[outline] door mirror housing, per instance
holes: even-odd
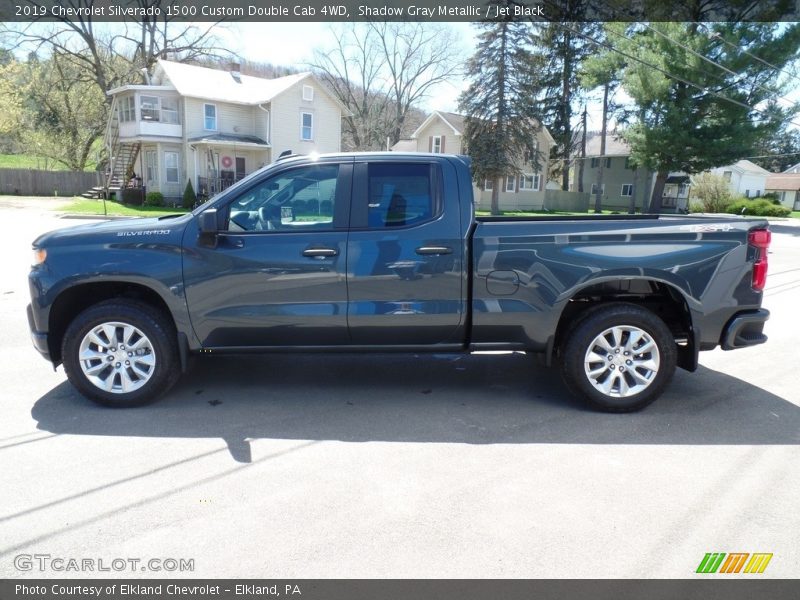
[[[215,248],[217,244],[219,228],[218,221],[218,213],[216,208],[209,208],[200,214],[198,218],[199,240],[201,244]]]

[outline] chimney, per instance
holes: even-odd
[[[241,67],[240,63],[231,63],[230,72],[233,78],[237,83],[241,83],[241,75],[240,71]]]

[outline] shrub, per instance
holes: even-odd
[[[770,200],[762,198],[751,200],[741,198],[735,201],[727,208],[726,212],[733,214],[737,214],[753,216],[780,217],[786,217],[790,215],[792,209],[782,206],[773,204]]]
[[[701,212],[717,213],[728,212],[728,207],[733,200],[728,182],[723,177],[709,173],[702,173],[691,177],[691,191],[692,199],[698,201],[702,206]]]
[[[183,194],[183,207],[187,209],[192,209],[197,202],[197,197],[193,188],[191,180],[187,180],[187,184]]]
[[[145,206],[159,207],[164,205],[164,197],[162,193],[153,191],[155,192],[148,192],[145,197],[144,202]]]

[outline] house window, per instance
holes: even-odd
[[[593,183],[591,189],[591,194],[595,196],[598,192],[598,185],[597,183]],[[605,184],[602,184],[599,189],[600,190],[600,194],[603,195],[604,193]]]
[[[136,119],[135,110],[135,102],[133,96],[127,96],[120,99],[119,106],[119,118],[120,122],[131,122]]]
[[[625,197],[629,197],[632,196],[633,186],[632,184],[623,184],[622,187],[621,192],[621,196]]]
[[[204,104],[204,129],[206,130],[217,131],[217,114],[216,105],[212,104]]]
[[[540,188],[540,174],[522,174],[519,178],[519,190],[527,190],[538,191]]]
[[[750,191],[751,190],[747,189],[745,191],[745,197],[748,198],[750,197]]]
[[[606,159],[605,167],[607,168],[611,168],[611,157],[607,158]]]
[[[153,150],[148,150],[145,154],[146,161],[145,174],[147,184],[153,183],[155,184],[158,180],[158,174],[157,153]]]
[[[313,113],[303,112],[302,111],[301,116],[300,139],[304,141],[313,141]]]
[[[159,101],[159,97],[149,96],[144,96],[140,96],[140,110],[141,120],[146,121],[160,121]]]
[[[179,124],[178,111],[178,100],[175,98],[160,98],[161,106],[161,118],[162,122],[170,124]]]
[[[724,170],[723,175],[724,180],[730,182],[731,180],[732,175],[732,171],[725,171]]]
[[[313,101],[314,97],[314,88],[309,85],[304,85],[302,89],[302,99],[305,101]]]
[[[492,191],[493,187],[494,181],[490,179],[486,179],[485,181],[484,179],[484,190],[487,191]]]
[[[632,165],[630,157],[625,157],[625,164],[624,168],[627,169],[633,170],[635,167]]]
[[[591,159],[590,168],[597,168],[599,165],[599,159],[595,157],[594,157],[592,158]]]
[[[508,176],[506,179],[505,191],[508,192],[515,192],[516,186],[515,187],[516,181],[516,177],[512,176]]]
[[[432,136],[431,153],[442,153],[442,136]]]
[[[172,183],[176,184],[179,183],[178,158],[178,152],[164,152],[165,170],[165,179],[166,183]]]
[[[678,195],[682,197],[687,195],[688,191],[689,185],[684,183],[685,184],[680,184],[678,190]]]

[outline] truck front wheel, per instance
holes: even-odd
[[[572,393],[583,398],[594,408],[609,412],[628,412],[638,410],[653,402],[663,391],[674,373],[676,366],[676,349],[673,336],[662,320],[652,312],[637,305],[628,303],[613,303],[586,310],[568,332],[561,348],[561,371],[565,383]]]
[[[84,396],[102,405],[112,407],[133,407],[151,402],[170,388],[176,381],[180,371],[177,364],[177,343],[172,324],[161,312],[144,303],[127,299],[114,299],[97,304],[80,313],[67,328],[62,342],[62,359],[68,379]]]

